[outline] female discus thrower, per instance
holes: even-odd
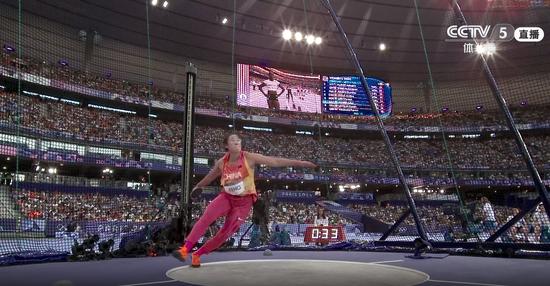
[[[256,165],[261,164],[272,167],[282,167],[289,166],[311,168],[318,167],[312,162],[265,156],[260,154],[241,151],[241,137],[236,134],[230,134],[224,138],[224,143],[227,153],[217,161],[213,169],[193,188],[192,192],[208,185],[220,175],[222,191],[207,207],[204,213],[196,222],[182,247],[172,254],[181,261],[185,261],[189,253],[197,242],[204,234],[209,226],[220,217],[225,216],[225,223],[218,233],[192,254],[192,267],[200,267],[200,256],[211,252],[219,247],[238,230],[240,226],[247,218],[256,199],[256,192],[254,180],[254,169]]]

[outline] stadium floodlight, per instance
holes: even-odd
[[[11,53],[16,51],[16,49],[12,46],[8,44],[4,44],[3,46],[3,50],[7,53]]]
[[[320,45],[322,42],[322,38],[320,37],[316,37],[315,39],[315,43],[316,45]]]
[[[300,32],[296,32],[294,35],[294,39],[299,42],[303,39],[303,34]]]
[[[312,35],[307,35],[305,36],[306,42],[308,45],[312,45],[315,41],[315,37]]]
[[[493,43],[487,43],[485,46],[487,56],[488,55],[494,55],[492,54],[496,53],[496,45]]]
[[[380,43],[379,48],[380,51],[385,51],[387,48],[385,43]]]
[[[226,17],[225,16],[222,20],[222,24],[224,24],[224,25],[228,23],[228,18]]]
[[[486,52],[486,46],[483,44],[479,44],[477,45],[476,46],[476,52],[481,55],[481,54],[485,54]]]
[[[157,6],[158,2],[158,0],[152,0],[151,3],[152,6]]]
[[[169,1],[164,1],[163,4],[163,8],[167,8],[169,3],[167,2]]]
[[[288,29],[286,29],[282,32],[282,36],[284,40],[290,40],[292,37],[292,31]]]

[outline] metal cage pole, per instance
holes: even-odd
[[[182,220],[182,230],[185,237],[192,223],[191,210],[192,207],[190,198],[191,194],[193,180],[192,179],[193,173],[194,153],[193,155],[194,127],[194,121],[195,117],[194,112],[195,84],[196,86],[197,68],[192,63],[188,63],[186,67],[186,97],[184,113],[184,122],[183,147],[182,162],[181,185],[182,192],[181,197],[181,202],[180,217]]]
[[[370,105],[375,115],[378,126],[383,138],[393,164],[398,174],[399,179],[405,194],[412,214],[414,219],[419,236],[424,240],[428,240],[427,235],[417,213],[416,206],[407,184],[401,167],[384,125],[377,107],[372,96],[372,94],[367,82],[362,68],[358,60],[355,52],[349,41],[345,32],[342,27],[338,18],[329,0],[322,0],[330,14],[346,46],[356,70],[359,75],[363,87],[367,93]]]

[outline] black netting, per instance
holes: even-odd
[[[534,4],[511,11],[495,2],[483,6],[475,1],[401,1],[375,2],[353,1],[286,1],[282,4],[268,1],[192,1],[188,3],[161,1],[83,1],[1,1],[0,126],[0,258],[0,264],[13,262],[13,256],[85,259],[99,257],[166,254],[183,243],[182,235],[221,192],[217,178],[191,197],[191,222],[181,221],[187,188],[203,179],[226,152],[223,140],[228,131],[240,135],[244,150],[270,156],[315,162],[320,168],[255,166],[255,183],[261,200],[226,246],[326,247],[344,241],[372,245],[408,245],[419,237],[450,247],[472,247],[485,242],[510,243],[515,247],[542,249],[550,242],[549,224],[543,196],[550,181],[549,98],[550,78],[546,42],[524,43],[514,40],[491,43],[484,39],[450,39],[449,26],[490,25],[490,32],[502,32],[497,24],[507,23],[515,27],[538,27],[548,31],[548,8]],[[194,138],[186,138],[186,105],[194,98]],[[223,217],[212,223],[199,243],[215,235],[225,222]],[[381,121],[375,115],[361,82],[361,67]],[[188,89],[189,62],[197,68],[193,98]],[[192,178],[185,180],[184,162],[193,156]],[[193,155],[184,150],[185,139],[193,141]],[[505,229],[500,229],[513,219],[518,220]],[[512,118],[517,134],[508,123]]]

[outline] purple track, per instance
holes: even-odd
[[[419,285],[484,285],[488,286],[501,285],[516,285],[520,286],[537,285],[549,285],[550,260],[513,259],[455,256],[450,256],[443,259],[431,259],[415,260],[408,258],[402,253],[360,252],[329,251],[325,252],[299,251],[274,251],[272,256],[265,256],[261,252],[216,252],[202,258],[203,263],[218,261],[238,260],[273,259],[300,259],[333,260],[364,262],[377,262],[384,264],[414,269],[426,273],[430,276],[430,280]],[[184,264],[169,256],[153,258],[128,258],[103,261],[52,263],[10,266],[0,268],[1,285],[44,285],[48,286],[55,285],[56,281],[67,280],[71,281],[73,286],[83,286],[100,285],[104,286],[127,285],[163,285],[172,286],[191,285],[172,280],[165,275],[166,271]],[[267,280],[264,285],[275,285],[282,286],[275,281],[271,284]]]

